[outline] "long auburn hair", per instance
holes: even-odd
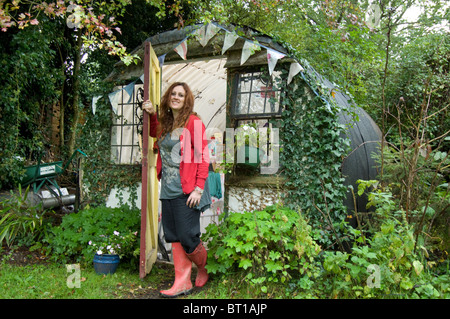
[[[159,118],[158,135],[162,137],[168,133],[178,128],[184,128],[191,114],[198,115],[193,111],[194,107],[194,101],[195,99],[192,92],[190,88],[186,83],[182,82],[175,82],[167,89],[162,98],[161,101]],[[171,94],[173,90],[177,86],[182,86],[185,91],[185,98],[183,108],[180,110],[176,121],[175,122],[172,111],[170,108],[170,104]]]

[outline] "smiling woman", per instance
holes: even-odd
[[[194,97],[191,90],[185,82],[175,82],[166,91],[161,100],[159,117],[150,101],[145,101],[142,109],[150,115],[150,136],[158,138],[154,146],[159,153],[156,166],[158,178],[162,181],[160,195],[162,211],[162,221],[166,242],[172,243],[172,253],[175,270],[175,282],[171,289],[160,291],[164,297],[173,297],[188,293],[192,290],[191,275],[192,262],[196,263],[198,270],[196,281],[196,286],[201,287],[209,280],[205,267],[207,256],[206,251],[200,239],[200,213],[211,205],[211,198],[206,180],[208,176],[209,166],[209,150],[207,144],[204,124],[193,110],[194,106]]]
[[[185,101],[186,91],[182,85],[180,85],[174,87],[171,93],[170,105],[170,109],[173,113],[174,119],[176,119],[178,115],[178,114],[182,109],[184,105]]]

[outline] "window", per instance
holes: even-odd
[[[273,72],[271,77],[268,72],[258,71],[252,71],[250,72],[239,72],[235,75],[233,100],[232,103],[232,117],[236,119],[241,119],[245,118],[249,119],[262,118],[270,118],[281,114],[280,103],[280,87],[279,82],[281,81],[280,72]]]
[[[111,159],[116,164],[139,164],[141,161],[141,152],[142,114],[142,110],[141,106],[143,99],[143,84],[136,84],[130,96],[126,93],[126,89],[121,91],[121,97],[117,109],[117,114],[114,115],[111,133]]]
[[[280,101],[281,93],[281,72],[273,72],[271,77],[268,73],[267,68],[261,68],[258,70],[237,70],[233,77],[230,119],[234,129],[234,139],[236,163],[244,165],[238,165],[235,170],[235,174],[239,173],[241,175],[250,174],[254,174],[255,170],[262,174],[273,174],[273,172],[278,170],[278,151],[279,147],[277,121],[281,116],[282,109]]]

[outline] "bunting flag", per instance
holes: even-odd
[[[222,55],[233,46],[238,38],[242,38],[245,42],[242,51],[240,64],[243,65],[256,51],[260,51],[262,47],[267,50],[267,57],[269,73],[272,74],[278,60],[283,59],[286,55],[277,51],[260,44],[237,35],[237,34],[215,24],[210,23],[201,27],[190,34],[177,45],[173,50],[178,53],[183,60],[187,60],[187,39],[191,36],[195,36],[202,46],[206,46],[210,39],[212,39],[221,29],[226,32],[222,49]],[[118,107],[119,103],[130,103],[133,94],[136,81],[134,81],[126,86],[122,89],[113,92],[108,95],[113,110],[116,115],[118,112]],[[293,78],[302,71],[305,69],[297,62],[292,62],[290,68],[287,83],[290,84]],[[92,98],[92,110],[95,115],[97,102],[102,96],[98,96]],[[162,69],[167,53],[158,57],[159,63]],[[139,79],[144,83],[144,74]]]
[[[165,59],[167,52],[166,54],[159,56],[158,59],[160,67],[161,68],[163,67]]]
[[[206,40],[206,44],[208,43],[210,39],[212,39],[219,31],[221,29],[212,23],[209,23],[207,29],[205,40]]]
[[[290,66],[290,70],[289,72],[287,84],[291,84],[289,83],[293,80],[291,79],[300,72],[304,70],[302,66],[297,62],[292,62]]]
[[[206,44],[204,38],[205,40],[206,35],[206,31],[207,25],[203,25],[203,26],[193,32],[193,34],[198,41],[199,41],[202,46],[205,46]]]
[[[271,76],[278,60],[283,58],[284,56],[285,58],[285,54],[281,53],[277,51],[268,49],[267,52],[267,57],[268,63],[269,73]]]
[[[224,40],[224,42],[222,50],[222,55],[224,55],[226,51],[234,45],[239,36],[234,33],[230,32],[227,31]]]
[[[220,28],[215,25],[211,23],[205,25],[198,29],[193,33],[202,46],[204,47],[208,44],[209,40],[213,38],[217,33],[220,29]]]
[[[112,106],[112,108],[115,114],[118,114],[118,105],[121,99],[121,94],[122,90],[118,90],[113,92],[108,95],[110,102]]]
[[[245,41],[242,51],[241,59],[241,63],[240,64],[242,65],[247,61],[249,57],[255,53],[257,51],[261,50],[261,47],[252,41],[247,41],[249,40]]]
[[[134,91],[135,83],[134,81],[123,88],[123,103],[130,103],[132,100],[133,95]]]
[[[96,111],[96,107],[97,101],[101,98],[103,97],[101,96],[96,96],[92,98],[92,111],[95,116]]]
[[[180,42],[180,44],[176,47],[175,47],[174,51],[178,53],[183,60],[186,60],[187,50],[187,38],[184,39],[184,40]]]

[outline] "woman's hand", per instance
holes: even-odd
[[[155,109],[154,109],[151,101],[149,100],[147,100],[143,102],[142,106],[143,110],[147,112],[150,115],[152,115],[156,113]]]
[[[195,190],[190,193],[190,194],[187,201],[187,206],[189,206],[191,208],[198,206],[200,202],[200,200],[202,196],[198,191]]]

